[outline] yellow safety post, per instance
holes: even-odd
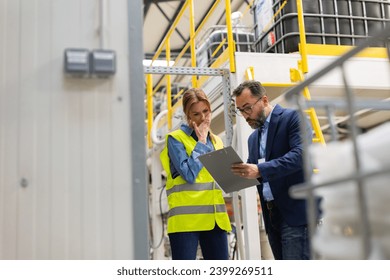
[[[194,7],[193,0],[189,0],[190,20],[190,39],[191,59],[191,65],[192,67],[196,67],[196,60],[195,41],[195,30]],[[197,86],[197,78],[194,74],[192,77],[192,86],[196,88]]]
[[[307,51],[306,36],[304,20],[302,0],[298,0],[296,1],[297,5],[298,23],[300,39],[299,49],[302,61],[301,62],[302,70],[303,74],[308,72]]]
[[[247,68],[245,72],[246,80],[254,80],[254,68],[255,67],[251,66]]]
[[[231,18],[231,9],[230,0],[225,0],[226,16],[226,22],[228,34],[228,43],[229,55],[230,71],[231,73],[235,73],[236,72],[235,63],[235,59],[234,55],[235,49],[234,44]]]
[[[153,123],[153,103],[152,99],[153,91],[153,81],[152,74],[148,74],[146,75],[147,81],[147,102],[148,122],[148,129],[147,138],[148,148],[152,148],[151,131]]]
[[[166,94],[167,102],[167,106],[168,114],[167,112],[168,124],[168,129],[170,130],[172,126],[172,117],[171,119],[172,112],[171,103],[172,105],[171,94],[171,75],[167,74],[166,79],[166,90],[167,88]],[[166,45],[166,55],[167,67],[170,67],[169,62],[170,64],[170,40],[167,40]]]

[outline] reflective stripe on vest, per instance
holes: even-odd
[[[189,214],[210,214],[216,212],[226,212],[226,206],[223,204],[219,204],[217,205],[211,205],[191,206],[181,206],[173,208],[169,210],[168,217],[171,217],[176,215]]]
[[[213,186],[214,184],[213,182],[211,183],[204,183],[186,184],[176,185],[171,188],[172,189],[166,190],[167,197],[173,193],[187,191],[198,191],[213,190]],[[216,183],[215,187],[216,189],[220,189],[220,188]]]

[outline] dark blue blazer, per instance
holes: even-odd
[[[259,154],[260,132],[258,128],[250,135],[248,140],[249,154],[248,163],[252,163],[257,164],[262,177],[259,180],[260,184],[257,186],[260,197],[266,229],[269,227],[269,215],[262,194],[263,186],[262,181],[268,181],[271,188],[275,203],[288,225],[293,226],[307,225],[306,201],[301,199],[293,199],[289,194],[289,190],[293,185],[303,183],[304,181],[302,150],[301,132],[300,127],[300,120],[298,112],[290,109],[286,109],[276,105],[273,109],[268,130],[265,162],[258,164]]]

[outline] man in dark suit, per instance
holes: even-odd
[[[300,119],[297,111],[283,108],[279,105],[273,106],[269,103],[265,88],[258,81],[245,81],[232,92],[236,100],[237,114],[243,116],[251,127],[256,130],[250,136],[248,140],[249,157],[247,163],[235,164],[231,167],[234,174],[247,178],[257,178],[259,182],[258,187],[266,230],[273,254],[275,259],[310,259],[310,248],[307,223],[306,201],[301,199],[294,199],[288,194],[291,186],[304,182],[301,133],[300,126]]]

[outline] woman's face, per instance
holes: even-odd
[[[198,127],[202,122],[206,121],[210,122],[211,118],[211,112],[208,107],[206,103],[203,101],[199,101],[201,102],[194,103],[191,107],[189,111],[188,121],[191,128],[192,126],[193,128],[193,123],[194,121]]]

